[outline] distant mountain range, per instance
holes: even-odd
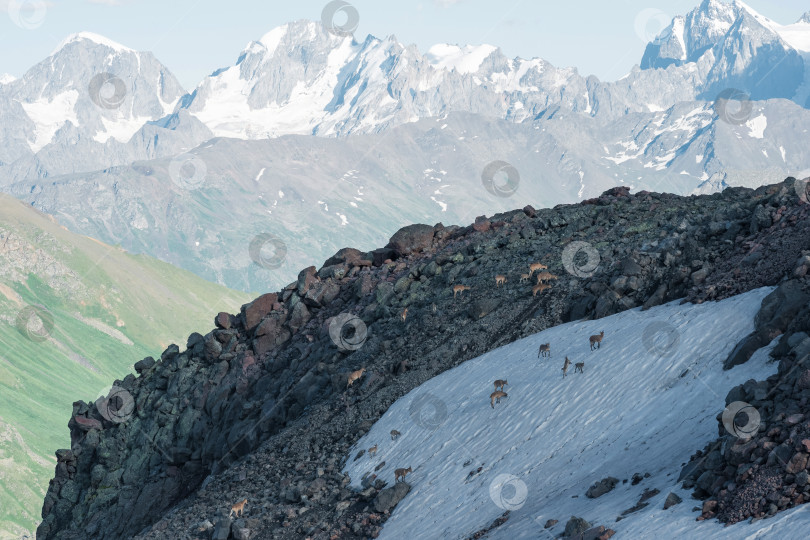
[[[57,216],[71,228],[135,252],[146,252],[232,287],[251,290],[284,286],[301,266],[320,262],[347,244],[370,249],[406,222],[465,222],[472,216],[510,209],[509,198],[494,196],[481,184],[486,165],[503,161],[519,174],[520,200],[548,206],[594,196],[615,183],[683,194],[713,192],[730,185],[758,185],[804,174],[810,167],[807,125],[810,90],[810,11],[793,25],[781,26],[737,1],[706,0],[685,16],[679,16],[645,47],[640,65],[616,82],[604,82],[570,68],[557,68],[542,59],[507,59],[496,46],[436,45],[424,53],[393,38],[357,40],[331,32],[319,22],[301,21],[278,27],[244,48],[234,65],[215,70],[189,94],[150,53],[137,52],[93,34],[74,34],[48,58],[19,78],[0,85],[0,114],[9,121],[0,126],[0,188]],[[254,264],[247,249],[256,235],[274,233],[287,246],[286,257],[271,269]]]
[[[810,122],[810,112],[786,100],[771,100],[755,103],[751,121],[738,126],[721,121],[706,102],[685,102],[659,113],[633,113],[609,124],[577,113],[556,114],[548,119],[516,123],[465,112],[394,127],[384,134],[329,138],[298,135],[251,142],[217,137],[192,152],[189,164],[204,164],[205,178],[196,186],[171,181],[174,158],[140,162],[96,172],[55,177],[38,183],[20,182],[6,188],[17,197],[55,215],[71,229],[136,252],[144,252],[218,282],[241,290],[276,290],[295,280],[300,268],[321,263],[346,245],[367,251],[383,244],[400,227],[410,223],[462,223],[530,202],[538,208],[593,197],[616,185],[674,193],[713,192],[727,184],[756,186],[765,181],[777,182],[810,163],[808,136],[796,137]],[[481,182],[485,167],[497,158],[515,166],[513,195],[493,196]],[[249,252],[254,238],[267,233],[281,240],[287,249],[276,265],[265,265]]]
[[[795,24],[782,27],[738,1],[705,0],[685,17],[679,16],[647,46],[639,66],[618,82],[603,82],[569,68],[557,68],[542,59],[507,59],[497,47],[436,45],[423,55],[415,46],[402,45],[393,35],[381,40],[369,35],[364,41],[331,33],[320,22],[302,21],[278,27],[243,49],[234,65],[217,69],[188,95],[168,69],[150,53],[135,51],[96,34],[82,33],[68,37],[53,54],[17,79],[0,78],[0,112],[5,120],[0,131],[0,176],[5,182],[87,171],[175,154],[216,136],[244,139],[263,139],[290,134],[333,136],[380,132],[398,125],[451,112],[470,112],[517,122],[547,117],[560,111],[575,112],[609,122],[630,113],[657,112],[684,101],[713,100],[726,88],[738,88],[755,100],[785,98],[807,108],[810,97],[810,11]]]

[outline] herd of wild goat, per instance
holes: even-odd
[[[551,287],[550,280],[557,280],[556,276],[547,271],[548,267],[540,263],[531,263],[527,274],[521,274],[519,283],[528,282],[536,272],[537,284],[532,287],[533,296]],[[490,396],[490,403],[493,410],[496,403],[500,403],[501,398],[509,397],[503,388],[510,383],[506,379],[499,379],[494,381],[495,390]],[[592,351],[600,348],[605,333],[601,330],[600,334],[589,336],[590,350]],[[364,375],[365,367],[352,372],[348,376],[347,388]],[[411,467],[395,469],[395,482],[404,481],[406,475],[413,471]],[[471,290],[470,286],[460,284],[452,285],[453,299],[460,293]],[[550,343],[540,345],[538,352],[538,357],[551,357]],[[496,287],[506,284],[507,279],[505,275],[500,274],[495,276]],[[369,474],[362,479],[365,488],[377,478],[375,474]],[[565,377],[572,361],[566,356],[562,367],[563,377]],[[578,372],[584,374],[584,362],[576,362],[574,374]],[[367,451],[372,460],[376,455],[379,446],[376,444]],[[390,432],[392,442],[396,440],[401,434],[396,430]],[[408,308],[405,308],[400,316],[403,322],[407,320]],[[432,308],[435,312],[435,303]]]
[[[531,263],[527,274],[521,274],[519,283],[527,283],[537,271],[537,284],[532,287],[533,297],[551,287],[550,280],[557,280],[556,276],[547,271],[548,267],[540,263]],[[508,395],[504,390],[505,386],[509,384],[507,379],[499,379],[494,381],[495,390],[490,396],[490,403],[492,408]],[[356,381],[363,377],[366,368],[361,368],[348,374],[347,383],[347,390]],[[593,335],[589,337],[591,351],[599,349],[604,336],[604,330],[597,335]],[[395,482],[405,481],[405,476],[412,472],[412,467],[394,469]],[[244,499],[232,506],[230,514],[240,516],[248,499]],[[453,300],[460,293],[471,290],[470,286],[458,284],[452,286]],[[550,343],[546,343],[539,346],[538,357],[551,357]],[[364,487],[367,487],[376,480],[376,474],[367,474],[362,481]],[[506,284],[507,279],[505,275],[500,274],[495,276],[496,287]],[[562,367],[563,377],[565,377],[572,361],[566,356]],[[584,362],[574,363],[575,367],[574,373],[578,372],[584,374]],[[372,459],[376,457],[378,444],[368,449],[368,454]],[[396,442],[401,433],[395,429],[390,432],[391,440]],[[400,316],[403,322],[407,320],[408,308],[405,308]],[[436,311],[436,307],[434,303],[431,310]]]

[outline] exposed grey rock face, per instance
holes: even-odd
[[[172,114],[186,92],[172,74],[150,52],[138,52],[94,34],[82,33],[71,36],[50,56],[27,71],[23,77],[0,85],[0,114],[4,118],[0,130],[0,186],[15,179],[44,177],[52,175],[85,171],[178,153],[182,148],[194,146],[211,137],[210,130],[188,114]]]
[[[704,0],[700,5],[684,17],[679,16],[648,45],[641,62],[641,70],[673,67],[668,72],[685,74],[689,70],[698,72],[695,82],[696,97],[712,100],[723,90],[729,88],[741,89],[753,99],[784,98],[805,106],[809,91],[804,85],[810,69],[805,63],[809,51],[803,49],[804,45],[788,39],[781,30],[781,26],[754,12],[747,6],[739,2],[724,3],[717,0]]]
[[[656,113],[636,113],[612,122],[578,114],[559,115],[521,124],[469,114],[452,114],[444,119],[427,119],[394,128],[386,136],[358,135],[341,139],[293,135],[259,142],[217,138],[189,154],[203,172],[196,186],[177,181],[176,161],[166,158],[85,174],[51,177],[48,181],[20,182],[6,188],[14,195],[59,218],[68,228],[137,253],[144,252],[233,288],[252,291],[281,287],[295,279],[300,268],[323,261],[348,244],[367,251],[384,244],[398,228],[408,223],[464,223],[476,216],[511,209],[517,201],[543,207],[584,200],[617,185],[686,195],[694,191],[710,193],[729,185],[751,187],[783,179],[810,164],[810,134],[795,135],[801,126],[810,124],[810,112],[784,100],[758,103],[751,116],[766,124],[767,138],[757,138],[748,125],[733,125],[720,120],[706,103],[690,102]],[[511,163],[520,175],[513,195],[501,198],[486,190],[481,173],[495,159]],[[250,245],[265,232],[279,238],[287,248],[283,256],[267,256],[278,264],[258,264]],[[760,172],[784,153],[783,165]]]

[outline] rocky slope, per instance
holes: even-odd
[[[91,403],[75,402],[70,423],[72,448],[58,451],[56,473],[44,502],[39,538],[228,538],[373,537],[407,487],[387,488],[380,479],[368,478],[362,493],[347,489],[349,479],[339,474],[349,449],[396,399],[435,375],[484,352],[544,328],[580,318],[598,318],[639,305],[650,306],[686,296],[699,302],[766,285],[774,285],[795,273],[795,262],[810,245],[805,183],[791,179],[755,190],[736,188],[711,196],[682,197],[616,188],[584,203],[534,211],[531,207],[477,220],[470,227],[413,225],[396,232],[387,247],[364,253],[346,247],[321,266],[302,270],[297,280],[278,292],[262,295],[235,315],[220,313],[211,332],[191,335],[184,349],[172,344],[157,360],[147,358],[135,364],[138,374],[116,382],[117,395]],[[532,296],[531,286],[519,281],[529,262],[543,261],[558,278],[550,290]],[[246,516],[233,520],[226,515],[231,504],[247,497]],[[349,372],[365,367],[364,377],[347,387]],[[779,255],[752,257],[757,244]],[[495,274],[508,276],[508,286],[495,287]],[[454,299],[451,285],[472,287]],[[728,266],[741,261],[739,276]]]
[[[778,373],[762,381],[750,380],[732,389],[725,398],[726,410],[718,416],[718,439],[697,452],[683,470],[681,476],[684,488],[694,488],[694,497],[703,500],[701,519],[717,518],[728,524],[751,518],[757,520],[810,501],[810,482],[807,469],[810,456],[810,317],[810,284],[805,276],[810,268],[810,251],[805,250],[795,263],[793,277],[764,300],[756,321],[757,330],[738,345],[725,364],[731,366],[744,362],[756,347],[778,337],[780,341],[771,354],[779,363]]]

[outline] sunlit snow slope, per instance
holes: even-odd
[[[487,534],[490,539],[545,538],[559,535],[572,514],[616,530],[616,538],[803,538],[810,523],[810,514],[805,506],[753,524],[741,523],[725,529],[718,521],[696,522],[695,502],[676,482],[682,466],[695,451],[717,436],[716,415],[723,410],[727,391],[751,378],[762,379],[776,372],[776,363],[768,363],[770,346],[757,352],[748,363],[723,372],[722,363],[737,342],[753,330],[753,320],[768,287],[716,303],[678,305],[678,301],[643,312],[636,309],[595,321],[572,322],[542,332],[476,358],[429,381],[397,401],[350,453],[378,444],[378,455],[347,461],[346,470],[357,488],[363,475],[385,460],[385,466],[375,473],[393,486],[395,468],[413,467],[407,480],[413,487],[384,526],[381,538],[464,538],[489,525],[507,509],[512,510],[508,522]],[[595,500],[584,497],[589,485],[608,476],[628,480],[635,472],[651,474],[639,484],[621,483],[612,491]],[[647,507],[616,522],[621,512],[635,505],[645,488],[660,490]],[[489,398],[495,379],[508,379],[507,396],[492,410]],[[574,362],[585,362],[584,374],[574,373],[573,363],[565,380],[560,369],[566,355]],[[671,490],[683,497],[683,503],[663,511],[664,500]],[[606,331],[601,349],[590,352],[588,336]],[[540,343],[551,342],[552,358],[536,358]],[[560,522],[547,531],[542,527],[549,518]],[[389,432],[395,428],[403,434],[392,442]],[[482,466],[482,471],[468,479],[468,473]]]

